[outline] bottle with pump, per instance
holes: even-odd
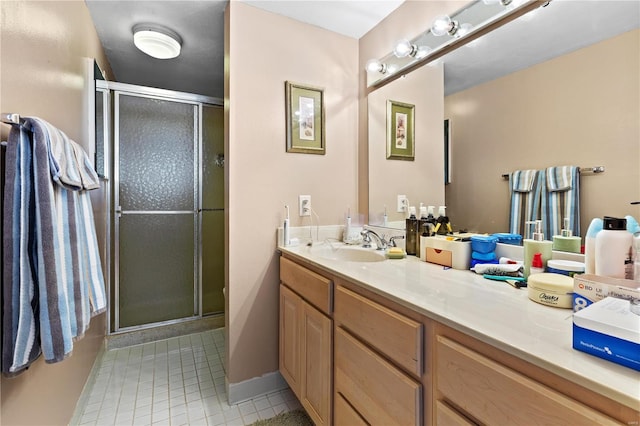
[[[415,212],[415,206],[411,206],[409,209],[409,218],[406,219],[406,226],[405,230],[406,234],[406,245],[405,249],[408,255],[417,255],[418,243],[419,221],[416,217]]]
[[[561,235],[553,235],[553,250],[560,251],[576,253],[580,253],[581,249],[581,238],[577,236],[573,236],[572,233],[573,232],[570,226],[570,218],[565,216],[563,223],[563,228],[561,231]]]
[[[624,278],[630,279],[631,266],[630,268],[633,242],[633,235],[627,231],[627,222],[625,218],[604,217],[603,222],[603,230],[596,235],[595,242],[595,271],[596,275],[625,279]]]
[[[440,234],[444,234],[451,233],[452,230],[448,216],[446,216],[446,206],[439,206],[437,222],[433,233]]]
[[[523,240],[524,252],[524,279],[528,278],[532,264],[534,254],[540,253],[542,262],[542,268],[546,268],[546,262],[552,258],[552,241],[548,241],[544,240],[544,235],[542,232],[542,221],[540,220],[526,222],[526,224],[533,224],[535,227],[531,238]]]
[[[421,238],[424,234],[424,225],[426,224],[427,216],[427,210],[423,203],[420,203],[419,212],[420,218],[418,224],[417,242],[416,251],[416,256],[421,256]]]
[[[436,226],[437,222],[437,221],[434,215],[435,207],[436,206],[428,206],[428,210],[427,208],[428,213],[426,221],[428,224],[428,231],[427,229],[429,236],[435,235],[434,234],[434,230]]]

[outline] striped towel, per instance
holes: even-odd
[[[17,374],[30,365],[42,352],[47,362],[59,362],[71,354],[74,339],[82,337],[89,326],[90,317],[106,309],[106,298],[90,199],[87,190],[99,186],[99,182],[82,148],[53,126],[40,118],[27,117],[25,126],[14,126],[10,132],[7,156],[4,221],[4,275],[2,372],[6,374]]]
[[[514,172],[509,176],[510,182],[511,201],[510,214],[510,233],[522,235],[528,237],[528,227],[526,223],[538,219],[539,215],[540,201],[540,179],[543,175],[536,170],[519,170]]]
[[[574,236],[580,236],[580,211],[579,176],[579,168],[575,166],[560,166],[556,167],[550,167],[543,171],[545,177],[542,189],[542,209],[543,231],[546,238],[550,240],[554,235],[561,235],[561,231],[564,226],[563,222],[565,218],[569,218],[569,229],[572,230]]]

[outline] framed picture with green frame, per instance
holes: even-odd
[[[325,155],[325,125],[324,102],[324,89],[285,81],[286,133],[286,152],[316,154]]]
[[[390,159],[414,161],[415,156],[414,125],[415,105],[389,100],[387,102],[387,143],[386,158]]]

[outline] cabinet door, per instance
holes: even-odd
[[[359,341],[349,333],[340,327],[335,327],[334,337],[335,376],[335,392],[342,395],[355,411],[361,413],[367,423],[374,425],[416,425],[421,424],[421,412],[422,388],[420,384],[388,362]]]
[[[302,299],[281,283],[280,288],[279,351],[279,368],[281,373],[296,396],[301,398],[301,366],[300,361],[301,331],[300,323],[302,316]]]
[[[331,340],[332,321],[318,310],[303,301],[302,314],[302,342],[301,351],[302,389],[301,402],[316,425],[331,424],[331,419],[332,339]]]

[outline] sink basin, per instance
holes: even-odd
[[[311,255],[330,260],[358,262],[378,262],[386,259],[384,251],[363,248],[358,246],[341,245],[334,245],[324,244],[312,247],[310,250]]]

